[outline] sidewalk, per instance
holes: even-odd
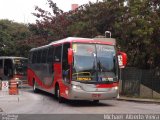
[[[0,102],[4,102],[2,101],[9,102],[19,102],[21,100],[26,100],[27,99],[25,95],[25,92],[22,90],[30,88],[27,86],[21,86],[18,91],[18,95],[9,95],[9,91],[1,91],[0,89]]]
[[[130,101],[135,102],[148,103],[160,104],[160,99],[155,99],[141,98],[136,98],[132,97],[120,96],[118,99],[118,100],[123,101]]]
[[[15,102],[13,101],[19,102],[20,98],[21,96],[22,98],[22,94],[23,93],[19,92],[19,95],[9,95],[9,93],[8,92],[0,91],[0,102],[4,101],[7,102]]]

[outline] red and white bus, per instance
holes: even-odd
[[[119,72],[119,67],[123,68],[126,64],[126,54],[122,52],[117,52],[115,45],[115,39],[109,38],[96,38],[92,39],[86,38],[80,38],[71,37],[53,42],[48,45],[36,48],[30,50],[29,58],[28,75],[28,81],[29,85],[33,86],[33,90],[36,92],[38,89],[51,93],[53,93],[58,99],[60,103],[66,99],[73,100],[92,100],[95,102],[99,102],[99,100],[117,98],[118,94]]]

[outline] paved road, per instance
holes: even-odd
[[[11,96],[13,97],[7,99],[3,99],[2,95],[0,98],[0,113],[5,113],[24,114],[107,114],[114,113],[120,114],[124,113],[131,114],[159,114],[160,112],[160,105],[158,104],[139,103],[123,101],[113,100],[103,100],[96,104],[90,101],[68,101],[65,103],[58,103],[58,102],[53,96],[53,95],[42,92],[43,93],[33,93],[32,89],[24,89],[20,91],[20,95],[16,96]]]

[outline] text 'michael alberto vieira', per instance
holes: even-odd
[[[160,114],[104,114],[104,120],[160,120]]]

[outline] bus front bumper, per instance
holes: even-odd
[[[98,88],[97,91],[87,91],[77,88],[73,88],[72,86],[72,89],[67,92],[68,96],[68,99],[73,100],[101,100],[112,99],[116,99],[118,95],[118,87],[106,88],[104,89]]]

